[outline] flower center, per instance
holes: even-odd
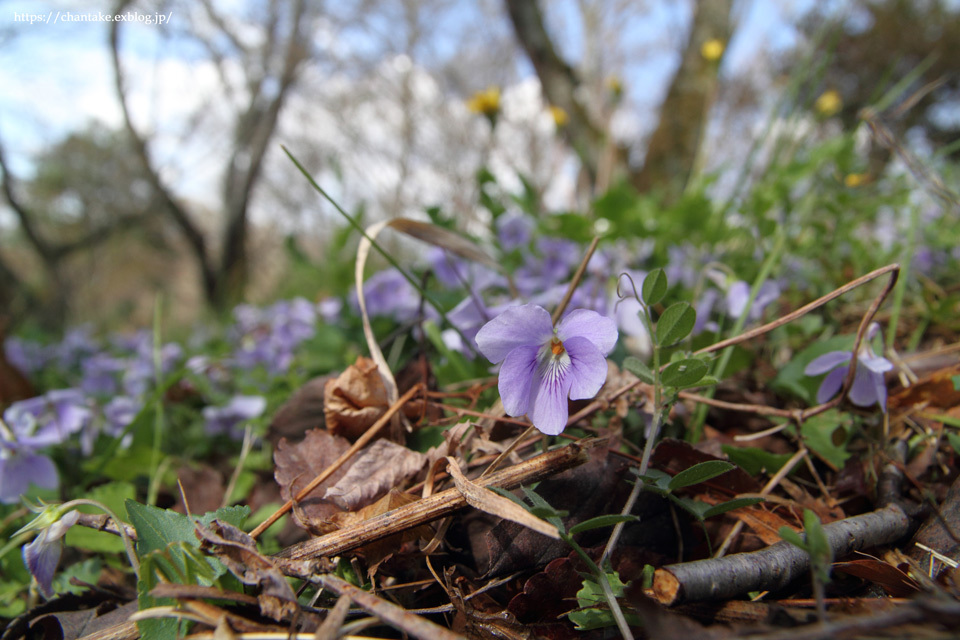
[[[554,356],[559,356],[565,353],[565,349],[562,341],[559,338],[555,337],[551,339],[550,347],[551,351]]]

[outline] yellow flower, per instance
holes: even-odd
[[[621,79],[616,75],[611,75],[606,78],[606,87],[614,99],[615,100],[619,100],[623,92],[623,87]]]
[[[565,126],[569,120],[569,115],[563,108],[552,105],[549,108],[550,113],[555,123],[558,128]]]
[[[815,102],[814,107],[816,111],[824,117],[830,117],[839,112],[843,105],[842,99],[838,91],[831,89],[821,94]]]
[[[715,62],[720,59],[725,49],[725,43],[719,39],[713,38],[704,42],[701,47],[701,54],[703,58],[710,62]]]
[[[869,181],[869,177],[867,174],[859,173],[845,175],[844,182],[845,186],[849,188],[855,188],[864,185]]]
[[[486,89],[475,93],[467,102],[467,107],[470,111],[490,117],[498,113],[500,106],[500,88],[496,86],[491,86]]]

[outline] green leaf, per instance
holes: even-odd
[[[801,535],[788,526],[781,526],[778,531],[778,533],[783,540],[805,551],[808,551],[807,546]]]
[[[845,448],[850,436],[840,412],[834,409],[808,419],[801,425],[800,433],[807,447],[815,451],[837,469],[842,468],[851,454]]]
[[[960,454],[960,436],[956,433],[951,431],[947,431],[946,434],[948,441],[954,449],[956,453]]]
[[[596,517],[586,520],[575,525],[570,528],[569,533],[573,535],[586,531],[615,525],[621,522],[633,522],[638,520],[637,516],[629,515],[610,514]]]
[[[663,493],[669,493],[669,485],[673,477],[660,470],[648,468],[646,475],[636,475],[644,482],[648,489]],[[632,470],[636,473],[636,469]]]
[[[775,473],[781,469],[792,456],[791,454],[775,454],[756,447],[736,447],[729,445],[722,445],[722,450],[730,459],[735,464],[752,476],[756,476],[764,471],[771,474]]]
[[[666,295],[668,288],[667,278],[663,269],[658,268],[650,272],[644,279],[641,289],[641,298],[648,307],[659,303]]]
[[[708,372],[708,365],[701,360],[696,358],[690,358],[671,363],[666,367],[661,375],[661,381],[664,386],[670,387],[683,388],[697,386]]]
[[[669,347],[679,342],[688,336],[694,327],[696,320],[696,313],[688,302],[678,302],[665,309],[658,320],[655,331],[657,344],[661,347]]]
[[[602,588],[595,578],[587,578],[582,582],[582,587],[577,593],[577,600],[580,610],[572,611],[568,614],[569,619],[576,624],[578,630],[584,630],[595,629],[612,626],[616,624],[610,611]],[[616,572],[608,572],[606,575],[613,593],[614,597],[623,597],[625,586]],[[640,621],[635,614],[624,610],[624,615],[629,625],[639,625]]]
[[[71,527],[66,534],[65,542],[67,546],[93,552],[110,553],[120,553],[124,551],[124,546],[121,538],[103,531],[98,531],[85,527]],[[127,519],[125,500],[134,498],[137,492],[132,484],[124,482],[112,482],[89,489],[84,497],[101,503],[112,510],[120,519]],[[102,510],[90,505],[81,505],[76,509],[82,513],[95,514],[102,514]]]
[[[668,488],[672,491],[701,483],[723,474],[735,468],[733,464],[720,460],[713,460],[699,463],[687,469],[676,474],[669,483]]]
[[[959,391],[960,391],[960,375],[955,375],[957,376],[952,376],[951,380],[952,380],[954,388],[954,390]]]
[[[812,558],[821,563],[828,563],[832,562],[833,552],[822,524],[815,512],[809,509],[804,509],[804,527],[805,539]]]
[[[678,497],[670,494],[669,498],[686,512],[695,517],[698,521],[702,522],[705,518],[705,513],[710,509],[710,505],[701,501],[686,497]]]
[[[623,368],[637,376],[639,379],[648,384],[654,384],[654,375],[650,368],[642,361],[640,359],[633,356],[629,356],[623,360]]]
[[[745,497],[741,498],[737,498],[721,503],[714,505],[704,512],[704,519],[719,515],[735,509],[763,502],[763,498],[759,497]]]

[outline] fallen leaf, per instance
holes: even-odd
[[[180,487],[176,487],[177,501],[173,509],[180,513],[187,513],[188,507],[190,513],[201,514],[216,510],[222,506],[225,488],[223,476],[216,470],[206,465],[202,465],[198,469],[186,466],[178,470],[177,476]],[[183,494],[179,493],[182,486]]]
[[[901,569],[886,562],[873,558],[863,558],[849,561],[835,562],[831,565],[833,570],[864,579],[879,585],[892,597],[909,597],[919,592],[919,584]]]
[[[427,458],[424,454],[411,450],[394,442],[382,439],[376,441],[359,453],[355,458],[347,473],[332,487],[326,490],[323,499],[332,501],[342,509],[351,511],[370,504],[407,479],[415,475],[422,469]]]
[[[910,409],[918,407],[931,407],[939,409],[947,409],[960,405],[960,390],[955,389],[952,378],[960,374],[960,363],[952,366],[943,368],[923,377],[914,384],[890,395],[888,406],[891,410],[900,409]]]
[[[297,493],[340,457],[351,446],[345,438],[331,435],[327,431],[317,429],[308,431],[303,441],[293,444],[281,439],[274,453],[275,478],[281,489],[281,497],[285,500],[292,500]],[[333,486],[346,475],[348,468],[342,467],[304,498],[296,503],[293,510],[295,521],[302,527],[318,536],[336,529],[329,520],[333,515],[342,511],[340,507],[323,497],[327,489]]]
[[[259,587],[261,591],[258,600],[262,614],[278,621],[294,617],[299,612],[299,605],[291,586],[283,574],[271,560],[259,553],[254,539],[243,531],[225,522],[215,520],[207,527],[195,524],[196,535],[201,540],[201,548],[214,555],[236,576],[245,584]]]
[[[448,456],[448,471],[453,479],[457,488],[468,504],[477,509],[496,516],[516,523],[545,536],[556,539],[561,539],[557,527],[542,519],[535,516],[515,502],[471,481],[464,476],[457,461]]]
[[[266,436],[269,441],[276,447],[281,438],[297,439],[303,436],[306,431],[325,427],[324,401],[326,381],[335,379],[336,375],[332,374],[311,379],[291,395],[285,403],[278,409],[271,422]]]
[[[333,435],[340,435],[353,442],[358,438],[384,414],[389,406],[386,389],[375,361],[361,356],[338,377],[325,383],[324,392],[324,414],[328,431]]]

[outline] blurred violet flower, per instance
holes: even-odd
[[[511,251],[526,245],[530,242],[534,226],[534,221],[528,216],[521,213],[507,213],[497,218],[497,232],[500,245],[504,251]]]
[[[107,395],[116,393],[118,387],[117,374],[124,369],[125,365],[124,361],[107,353],[102,352],[91,355],[83,360],[81,366],[82,373],[81,388],[85,393]]]
[[[28,544],[23,546],[22,551],[24,564],[36,581],[42,594],[48,599],[53,596],[52,582],[62,551],[62,540],[66,533],[79,519],[80,513],[73,509],[61,517],[58,507],[49,507],[36,519],[21,531],[40,528],[38,535]],[[48,523],[51,518],[57,518],[52,523]]]
[[[50,359],[50,350],[39,343],[14,337],[8,337],[3,344],[7,360],[19,370],[24,373],[29,374],[39,371],[46,366]]]
[[[27,447],[21,447],[15,442],[0,439],[0,503],[7,504],[14,504],[18,502],[21,496],[27,492],[31,484],[44,489],[56,489],[59,485],[59,478],[56,466],[48,456],[36,453]]]
[[[92,413],[85,395],[77,389],[52,390],[44,395],[13,403],[4,413],[4,420],[12,433],[13,440],[22,446],[34,449],[62,443],[67,438],[85,428],[89,423]]]
[[[549,312],[536,305],[529,304],[509,308],[482,327],[475,338],[481,353],[494,363],[501,363],[498,386],[506,413],[512,416],[529,415],[534,426],[545,434],[556,435],[564,430],[568,418],[568,399],[583,399],[594,397],[607,378],[607,365],[605,357],[615,346],[618,336],[615,322],[593,311],[580,309],[570,312],[554,329]]]
[[[128,396],[114,396],[103,408],[103,412],[106,422],[104,431],[111,436],[119,436],[124,430],[133,420],[142,408],[142,402]]]
[[[332,297],[328,297],[317,303],[316,308],[320,318],[327,324],[334,324],[339,321],[343,303],[340,298]]]
[[[377,272],[365,281],[363,287],[367,311],[370,317],[387,316],[402,324],[416,320],[420,305],[420,295],[416,290],[397,269],[391,268]],[[359,313],[359,305],[354,291],[350,297],[351,306]]]
[[[428,259],[432,271],[439,282],[446,287],[451,288],[469,287],[475,291],[483,291],[493,287],[500,287],[506,284],[505,278],[486,266],[460,258],[438,247],[433,247],[428,254]]]
[[[579,261],[581,257],[581,250],[577,244],[569,240],[555,238],[543,237],[536,242],[536,250],[540,257],[528,257],[526,263],[516,271],[515,282],[521,293],[528,296],[551,288],[566,280],[572,269]]]
[[[234,438],[239,439],[243,437],[243,432],[238,428],[241,422],[261,416],[266,407],[266,399],[261,396],[245,396],[240,395],[232,397],[224,407],[205,407],[202,412],[206,423],[205,428],[208,435],[215,435],[226,434]]]
[[[733,282],[727,289],[725,301],[727,314],[736,320],[747,310],[748,319],[754,321],[761,319],[765,307],[780,297],[781,291],[779,286],[776,282],[768,280],[762,284],[749,310],[747,308],[751,287],[747,282],[741,280]]]
[[[135,354],[128,360],[123,378],[123,389],[126,394],[132,396],[140,396],[147,392],[151,385],[156,383],[155,374],[153,339],[150,333],[142,330],[139,334],[135,347]],[[168,343],[160,346],[160,371],[161,375],[169,373],[183,356],[183,349],[178,343]]]
[[[57,357],[60,363],[65,369],[76,365],[84,359],[100,351],[100,346],[91,335],[92,331],[89,326],[82,326],[68,330],[59,344],[56,348]]]
[[[883,373],[892,369],[893,365],[886,359],[875,354],[869,343],[880,330],[878,323],[871,323],[858,351],[857,367],[854,379],[847,396],[853,404],[862,407],[868,407],[878,403],[883,412],[886,412],[887,391]],[[840,390],[849,370],[848,362],[852,359],[852,351],[832,351],[815,358],[806,366],[804,373],[809,376],[815,376],[827,373],[817,392],[817,402],[822,404],[826,402]]]

